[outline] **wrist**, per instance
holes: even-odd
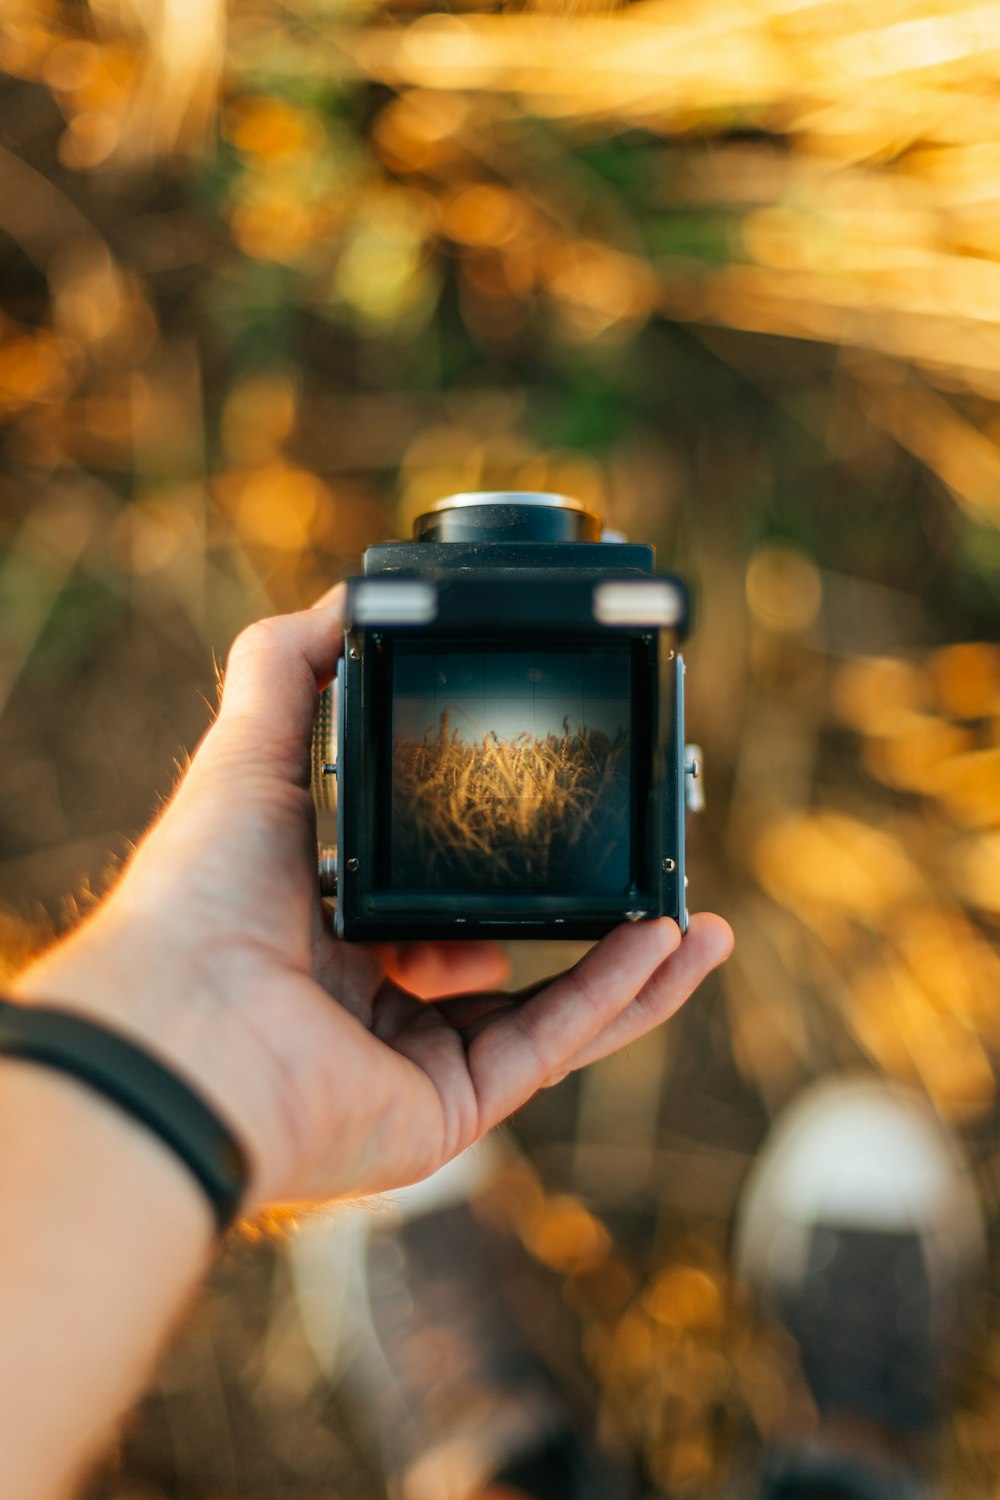
[[[20,1204],[37,1198],[62,1204],[68,1224],[81,1215],[115,1219],[122,1232],[131,1223],[130,1233],[168,1233],[177,1251],[182,1242],[189,1247],[185,1257],[197,1271],[203,1266],[214,1239],[213,1217],[207,1198],[179,1158],[104,1095],[67,1072],[19,1056],[0,1056],[0,1136],[3,1140],[4,1181]]]
[[[0,1057],[22,1060],[75,1079],[116,1107],[168,1148],[199,1184],[211,1208],[219,1233],[225,1233],[243,1208],[247,1187],[247,1162],[242,1146],[214,1109],[171,1066],[119,1030],[61,1006],[25,1003],[5,998],[0,1003]]]
[[[227,1010],[208,972],[199,972],[186,949],[171,954],[160,934],[131,913],[125,919],[112,902],[6,987],[13,1000],[74,1013],[132,1041],[186,1083],[236,1139],[248,1159],[249,1178],[244,1207],[257,1200],[266,1152],[266,1132],[260,1132],[267,1108],[254,1112],[253,1099],[266,1103],[267,1095],[259,1053],[252,1040],[223,1025]],[[142,1126],[120,1110],[123,1127],[135,1130]]]

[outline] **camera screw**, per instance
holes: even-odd
[[[676,869],[676,861],[672,858],[668,857],[664,857],[661,862],[661,868],[664,873],[673,873]]]
[[[337,776],[338,772],[338,767],[336,762],[325,761],[322,766],[322,772],[323,776]]]
[[[356,857],[352,857],[348,859],[346,867],[349,873],[357,873],[360,868],[360,860]]]
[[[360,659],[360,650],[356,647],[350,647],[349,654],[350,659],[355,660],[355,661]]]

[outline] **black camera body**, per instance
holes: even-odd
[[[655,575],[653,548],[609,538],[596,515],[568,497],[523,492],[450,496],[416,521],[413,541],[372,546],[365,554],[363,576],[348,581],[344,652],[335,681],[323,698],[314,741],[314,790],[319,824],[321,889],[336,900],[336,931],[349,941],[480,937],[592,939],[623,922],[668,915],[686,927],[685,812],[699,767],[684,742],[684,668],[679,647],[688,623],[688,592],[680,577]]]

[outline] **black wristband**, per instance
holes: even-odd
[[[248,1160],[241,1145],[211,1107],[167,1065],[117,1031],[72,1012],[48,1006],[24,1005],[0,999],[0,1055],[28,1060],[73,1076],[108,1098],[148,1128],[184,1162],[208,1196],[220,1233],[225,1232],[238,1214],[249,1176]]]

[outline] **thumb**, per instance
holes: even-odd
[[[261,620],[247,627],[232,644],[224,674],[222,699],[218,716],[203,745],[199,758],[210,759],[243,756],[256,762],[265,755],[269,765],[300,773],[308,771],[309,747],[319,691],[330,682],[343,648],[344,587],[340,585],[312,609]]]

